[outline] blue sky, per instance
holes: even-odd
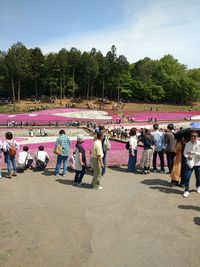
[[[147,56],[153,59],[158,59],[165,55],[170,53],[189,68],[200,67],[200,55],[199,51],[200,43],[200,0],[97,0],[71,0],[0,0],[0,50],[6,50],[15,42],[20,41],[25,44],[28,48],[37,46],[41,48],[44,53],[59,51],[63,47],[69,50],[73,46],[83,51],[89,51],[94,47],[105,54],[113,44],[117,47],[117,52],[126,56],[131,63]]]

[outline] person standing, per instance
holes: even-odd
[[[152,166],[153,156],[154,142],[153,137],[151,133],[150,129],[145,129],[145,134],[144,132],[142,143],[143,141],[144,149],[142,157],[142,164],[141,164],[143,168],[143,174],[148,174],[150,173],[150,169]]]
[[[155,124],[153,125],[154,131],[152,132],[154,144],[155,145],[155,149],[153,155],[153,171],[156,172],[157,170],[157,155],[159,156],[160,160],[160,169],[161,173],[164,173],[164,151],[163,153],[164,145],[164,133],[160,131],[159,130],[159,125],[157,124]]]
[[[77,136],[77,140],[75,154],[75,171],[74,184],[78,186],[81,186],[81,183],[85,173],[86,167],[86,155],[85,150],[83,146],[84,138],[82,134],[80,134]]]
[[[165,135],[165,150],[167,158],[167,162],[169,171],[170,174],[173,168],[174,158],[176,154],[175,153],[175,148],[176,142],[175,137],[173,132],[174,128],[174,125],[172,124],[168,124],[167,128],[168,130]]]
[[[92,183],[93,189],[101,190],[104,187],[100,186],[100,184],[101,179],[103,164],[103,159],[102,161],[103,155],[102,143],[104,136],[103,132],[97,132],[96,137],[98,139],[94,140],[94,141],[92,149],[91,160],[94,171]]]
[[[192,131],[191,134],[191,141],[187,142],[184,151],[184,155],[187,160],[187,163],[185,169],[185,192],[183,193],[183,197],[188,197],[189,195],[189,185],[190,179],[193,171],[194,169],[196,181],[196,189],[197,193],[200,193],[200,141],[198,140],[199,136],[198,132]]]
[[[6,139],[3,144],[3,148],[5,159],[6,164],[7,162],[7,167],[8,173],[6,177],[10,179],[14,176],[17,176],[17,170],[15,158],[17,151],[18,149],[19,151],[19,144],[13,139],[13,135],[12,132],[7,132],[5,135]],[[13,171],[12,177],[11,175],[11,164],[13,167]]]
[[[130,131],[129,136],[130,134],[129,145],[129,151],[128,168],[128,172],[134,172],[136,171],[137,155],[137,149],[138,139],[136,135],[137,131],[137,129],[136,128],[132,128]]]
[[[55,171],[55,176],[58,176],[59,174],[60,168],[63,161],[63,169],[62,176],[65,176],[67,172],[67,165],[68,159],[70,152],[71,147],[71,143],[69,138],[66,134],[64,130],[60,130],[59,132],[59,136],[56,141],[55,146],[56,147],[58,146],[56,145],[61,145],[62,149],[61,154],[57,155],[57,161]]]

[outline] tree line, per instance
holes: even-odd
[[[73,47],[69,51],[63,48],[57,53],[51,53],[44,55],[39,47],[28,49],[24,44],[17,42],[10,47],[7,52],[0,51],[0,96],[6,96],[12,98],[14,103],[22,98],[28,98],[32,96],[36,98],[45,95],[50,97],[59,96],[60,100],[64,97],[80,97],[86,99],[92,99],[93,97],[106,98],[117,100],[122,98],[126,100],[133,101],[172,103],[184,104],[193,102],[199,100],[200,96],[200,68],[194,69],[188,69],[185,65],[181,64],[171,55],[165,55],[159,60],[153,60],[147,57],[131,64],[129,63],[124,55],[117,55],[117,50],[114,44],[105,56],[94,48],[89,52],[83,52]]]

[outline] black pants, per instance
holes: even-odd
[[[157,155],[157,153],[160,159],[160,163],[161,171],[164,171],[164,155],[163,150],[161,151],[155,151],[153,155],[153,169],[156,170],[157,169],[156,165]]]
[[[174,156],[175,158],[176,153],[172,152],[166,152],[167,160],[168,167],[169,169],[170,174],[173,168],[174,160]]]

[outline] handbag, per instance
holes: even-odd
[[[62,153],[62,145],[61,144],[57,144],[57,145],[54,150],[53,152],[58,155],[61,155]]]
[[[187,160],[187,164],[190,169],[192,169],[194,166],[194,158],[190,160],[188,158]]]

